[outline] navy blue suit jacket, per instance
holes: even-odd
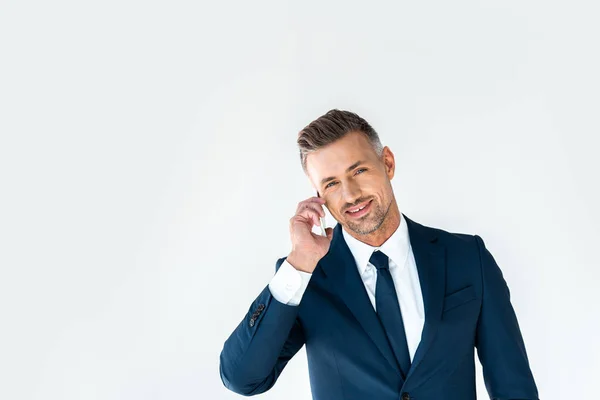
[[[497,264],[479,236],[446,232],[416,223],[403,214],[406,222],[418,272],[425,308],[425,321],[421,339],[407,377],[403,379],[384,331],[370,302],[351,253],[343,237],[339,222],[335,227],[329,251],[318,263],[300,304],[296,306],[285,305],[274,299],[267,285],[252,303],[247,313],[224,344],[220,357],[220,376],[225,386],[235,392],[248,396],[265,392],[273,386],[286,365],[302,346],[306,345],[311,390],[314,400],[476,400],[474,352],[476,346],[488,393],[492,399],[538,399],[538,393],[516,316],[510,301],[509,289]],[[285,256],[276,261],[276,271],[284,260]]]

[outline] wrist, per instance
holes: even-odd
[[[316,267],[318,261],[311,257],[309,257],[296,253],[295,254],[292,250],[289,254],[286,259],[290,265],[291,265],[296,269],[300,271],[308,273],[312,273]]]

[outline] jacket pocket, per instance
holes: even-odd
[[[444,301],[443,312],[447,311],[461,305],[477,298],[475,290],[472,284],[459,290],[444,297]]]

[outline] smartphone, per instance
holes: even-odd
[[[326,233],[326,228],[325,224],[324,217],[319,217],[320,221],[321,235],[323,236],[327,236]],[[320,198],[320,193],[319,195],[318,189],[316,192],[318,197]]]

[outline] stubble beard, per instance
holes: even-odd
[[[377,230],[383,225],[391,207],[392,201],[388,206],[386,210],[385,210],[373,199],[371,206],[371,211],[363,219],[357,220],[347,219],[347,228],[359,235],[367,235]]]

